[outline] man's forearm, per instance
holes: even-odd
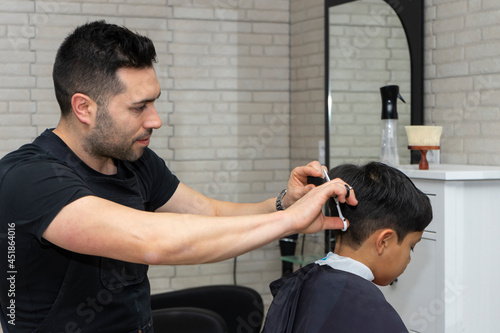
[[[222,201],[217,202],[217,211],[216,216],[236,216],[245,215],[264,214],[269,213],[276,212],[276,198],[271,198],[262,202],[254,203],[242,203],[220,202]]]
[[[65,207],[56,217],[45,231],[43,237],[53,244],[73,252],[105,257],[131,262],[149,264],[197,264],[224,260],[247,252],[264,245],[286,234],[292,227],[289,216],[281,212],[227,217],[187,214],[146,212],[133,209],[96,197],[89,196],[77,200]]]
[[[155,242],[159,245],[150,247],[151,252],[146,253],[145,257],[148,264],[196,264],[222,261],[248,252],[268,244],[277,239],[286,235],[291,225],[287,220],[288,216],[282,212],[276,212],[271,214],[246,215],[225,217],[211,217],[195,215],[160,214],[165,216],[169,221],[164,233],[172,233],[171,237],[155,237]],[[182,222],[176,219],[180,217]]]

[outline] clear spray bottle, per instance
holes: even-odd
[[[381,162],[395,167],[399,166],[398,139],[397,141],[398,127],[397,98],[401,99],[405,103],[406,103],[399,93],[399,86],[395,85],[389,85],[380,88],[382,100],[382,107],[381,122],[382,132],[381,145],[380,160]]]

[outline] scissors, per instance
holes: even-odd
[[[339,217],[342,219],[344,227],[340,230],[342,231],[346,231],[348,227],[346,219],[343,215],[340,208],[339,203],[338,197],[336,196],[334,196],[334,198]],[[324,177],[325,175],[325,180],[329,182],[330,180],[330,179],[326,170],[323,169]]]

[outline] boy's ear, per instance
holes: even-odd
[[[376,248],[378,256],[382,255],[395,241],[397,244],[397,236],[396,232],[392,229],[384,229],[380,230],[376,238]]]
[[[82,123],[87,125],[91,124],[96,112],[97,108],[97,103],[93,99],[86,95],[81,93],[76,93],[72,96],[71,101],[73,112],[78,120]]]

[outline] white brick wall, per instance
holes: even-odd
[[[175,2],[173,17],[167,21],[174,37],[168,47],[173,55],[173,63],[169,70],[175,86],[170,95],[175,111],[169,116],[169,122],[175,129],[174,139],[170,143],[175,155],[171,166],[182,179],[190,180],[198,163],[215,162],[215,168],[205,171],[203,176],[193,180],[190,185],[201,191],[208,191],[222,200],[257,201],[282,188],[289,171],[288,124],[289,83],[288,24],[288,1],[276,1],[271,4],[255,1],[230,2],[221,0],[209,2]],[[266,170],[271,176],[261,180],[258,172],[251,178],[252,170]],[[269,19],[268,14],[272,14],[274,19]]]
[[[425,42],[426,62],[425,78],[426,124],[443,125],[443,133],[441,143],[441,160],[445,163],[500,165],[500,60],[500,30],[499,26],[500,2],[491,0],[475,1],[455,1],[435,0],[426,2],[426,38]]]
[[[324,54],[324,39],[323,0],[296,0],[291,2],[291,98],[292,102],[291,111],[292,116],[291,123],[291,160],[292,166],[304,165],[311,161],[319,159],[318,142],[324,139]]]

